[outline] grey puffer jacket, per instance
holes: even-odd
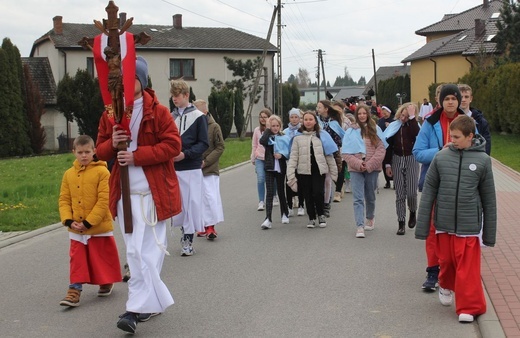
[[[431,220],[437,230],[459,235],[477,235],[483,229],[483,243],[488,246],[494,246],[496,238],[496,225],[497,221],[496,198],[491,159],[485,152],[485,139],[480,135],[475,135],[472,146],[463,150],[459,150],[451,146],[443,149],[436,154],[427,173],[419,207],[417,225],[414,236],[419,239],[427,239]]]

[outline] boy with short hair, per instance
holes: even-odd
[[[479,234],[482,228],[483,234],[483,244],[494,247],[496,238],[496,198],[491,159],[485,152],[486,141],[481,135],[477,135],[474,120],[466,115],[459,115],[449,125],[451,144],[437,153],[430,165],[420,203],[415,237],[424,240],[429,236],[430,222],[435,226],[436,251],[441,267],[439,277],[439,299],[442,305],[449,306],[453,300],[453,291],[456,295],[456,312],[459,317],[459,322],[472,322],[475,317],[486,312],[486,304],[480,275],[481,267],[481,252]]]
[[[184,80],[172,80],[170,91],[175,107],[172,114],[180,134],[182,142],[182,149],[180,154],[174,158],[174,165],[178,178],[181,192],[182,208],[182,212],[173,218],[173,225],[182,227],[183,236],[181,240],[182,249],[181,256],[190,256],[194,254],[193,245],[193,241],[195,232],[204,232],[203,205],[202,193],[203,191],[203,176],[202,172],[203,154],[209,148],[208,135],[208,124],[205,115],[189,102],[189,86]]]
[[[120,282],[122,278],[117,248],[113,233],[112,217],[109,208],[109,173],[106,162],[97,160],[95,156],[96,151],[93,139],[87,135],[80,135],[73,142],[73,152],[76,158],[72,167],[65,172],[61,184],[59,200],[59,211],[62,224],[68,227],[70,242],[70,285],[66,296],[59,304],[63,306],[76,307],[80,305],[80,294],[84,283],[99,285],[98,297],[106,297],[112,293],[113,283]]]
[[[458,84],[458,87],[461,93],[461,100],[460,107],[464,112],[467,115],[471,117],[476,121],[478,133],[484,137],[486,141],[486,153],[490,156],[491,148],[491,136],[489,124],[487,120],[484,117],[482,112],[475,108],[470,106],[473,99],[472,93],[472,89],[469,85],[465,84]]]

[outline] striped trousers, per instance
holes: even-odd
[[[396,210],[399,223],[406,220],[406,203],[410,212],[415,212],[417,209],[417,195],[419,171],[419,164],[415,159],[413,155],[405,156],[399,156],[394,154],[392,158],[392,168],[395,192],[396,192]]]

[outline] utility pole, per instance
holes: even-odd
[[[323,77],[324,87],[324,91],[326,98],[327,96],[327,87],[325,75],[324,65],[323,58],[323,53],[325,52],[320,49],[319,52],[319,56],[321,63]]]
[[[267,50],[269,47],[271,37],[273,29],[274,23],[278,9],[276,6],[273,11],[272,17],[267,37],[264,43],[264,47],[260,63],[258,66],[257,73],[250,98],[249,103],[245,117],[244,126],[250,124],[250,128],[252,131],[252,123],[251,118],[252,110],[254,103],[260,80],[264,66]],[[241,138],[245,137],[247,127],[242,132]],[[267,87],[267,81],[265,85]]]
[[[320,98],[320,55],[321,49],[319,50],[314,50],[314,52],[318,52],[318,61],[316,77],[317,79],[317,103],[319,102]]]
[[[282,60],[281,53],[282,55],[281,42],[281,31],[282,27],[281,18],[281,0],[278,0],[277,4],[278,14],[278,22],[277,45],[278,51],[277,55],[278,89],[278,115],[282,117],[282,111],[283,107],[282,96],[283,91],[282,84],[283,86],[282,73]]]
[[[321,85],[320,76],[320,67],[323,74],[324,88],[324,92],[326,95],[327,89],[324,67],[323,58],[323,53],[326,52],[319,49],[313,51],[318,53],[318,63],[316,76],[317,78],[317,104],[320,100],[320,89]]]
[[[372,49],[373,68],[374,76],[374,83],[375,95],[377,99],[377,92],[378,94],[377,85],[377,78],[376,73],[375,58],[374,49]]]

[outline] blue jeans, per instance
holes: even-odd
[[[419,192],[422,192],[425,180],[425,177],[430,165],[431,164],[422,164],[421,167],[420,175],[418,183],[418,188]]]
[[[259,201],[264,201],[265,197],[265,164],[264,160],[256,159],[255,160],[255,170],[257,177],[257,183],[258,197]]]
[[[376,195],[375,191],[377,187],[377,183],[379,172],[375,171],[370,173],[366,172],[350,172],[351,188],[353,196],[353,203],[356,226],[364,226],[365,220],[365,203],[366,205],[366,219],[373,219],[375,215],[375,205]]]

